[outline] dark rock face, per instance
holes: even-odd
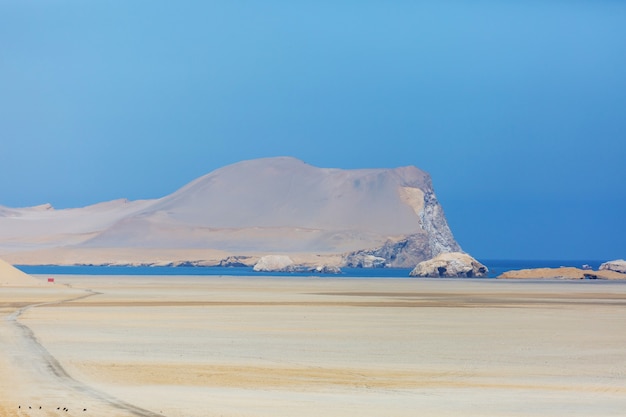
[[[362,267],[362,263],[363,256],[367,255],[384,259],[384,263],[379,262],[379,267],[405,268],[412,268],[419,262],[430,259],[439,254],[441,250],[450,248],[452,252],[460,251],[460,247],[449,234],[452,241],[446,240],[432,240],[432,235],[424,233],[407,236],[399,240],[389,240],[381,247],[372,249],[353,252],[347,255],[345,259],[346,266],[351,267]]]
[[[441,253],[452,252],[460,252],[461,248],[455,240],[446,220],[443,210],[436,197],[432,188],[429,188],[424,194],[424,207],[420,215],[420,221],[422,230],[426,233],[427,238],[421,237],[425,241],[428,248],[428,252],[426,257],[421,260],[429,259]]]
[[[380,248],[373,251],[374,256],[379,256],[385,259],[388,267],[412,267],[419,261],[432,257],[433,248],[429,239],[422,234],[418,235],[411,235],[397,242],[388,241]]]

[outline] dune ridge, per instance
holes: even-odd
[[[33,277],[21,271],[5,261],[0,258],[0,286],[36,286],[41,285],[39,281]]]

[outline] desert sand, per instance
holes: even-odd
[[[14,266],[1,259],[0,260],[0,286],[20,286],[24,287],[29,286],[37,286],[42,285],[41,281],[35,279],[31,276],[14,267]]]
[[[411,279],[348,279],[326,278],[57,276],[55,284],[27,287],[0,287],[0,416],[419,416],[621,416],[626,408],[626,284],[622,282]]]

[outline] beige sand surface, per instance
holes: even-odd
[[[42,284],[42,282],[23,272],[15,267],[4,260],[0,258],[0,286],[20,286],[24,287],[29,286],[38,286]]]
[[[626,284],[622,282],[546,282],[486,280],[199,277],[137,277],[59,276],[54,288],[0,288],[0,306],[3,316],[0,326],[0,416],[63,415],[132,416],[546,416],[622,416],[626,406]],[[16,310],[32,303],[39,304],[22,311]]]

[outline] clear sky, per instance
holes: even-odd
[[[289,155],[320,167],[367,168],[415,165],[429,172],[455,236],[465,250],[481,259],[626,259],[626,2],[620,0],[414,1],[310,1],[0,0],[0,205],[19,207],[50,203],[57,208],[77,207],[118,198],[160,198],[198,177],[224,165],[258,157]]]

